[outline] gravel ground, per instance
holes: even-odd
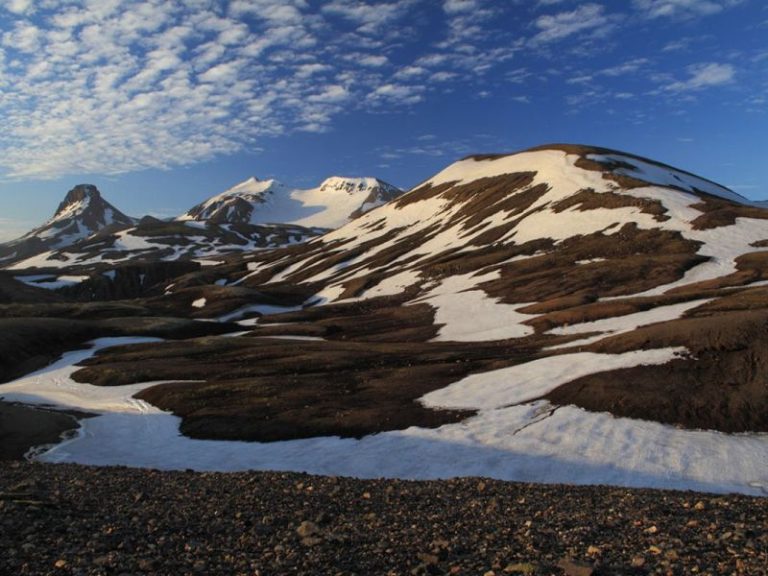
[[[547,574],[585,575],[700,574],[768,574],[768,499],[614,488],[535,485],[475,479],[422,482],[387,480],[368,481],[287,473],[198,473],[4,462],[0,468],[0,574],[116,574],[381,575],[458,574],[462,575]]]

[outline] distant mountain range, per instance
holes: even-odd
[[[138,219],[128,217],[106,201],[95,186],[83,184],[72,189],[49,221],[16,240],[0,245],[0,267],[17,269],[34,268],[60,268],[66,266],[91,266],[97,264],[152,260],[211,259],[233,253],[303,242],[327,230],[339,227],[355,217],[400,195],[403,191],[378,179],[333,177],[326,180],[319,187],[306,190],[291,189],[273,180],[262,181],[251,178],[198,205],[169,222],[150,217]]]
[[[357,216],[391,200],[402,194],[402,190],[375,178],[351,178],[333,177],[324,181],[319,187],[306,190],[292,190],[274,180],[261,181],[255,178],[251,178],[222,193],[194,207],[177,220],[184,221],[204,221],[216,223],[245,224],[291,224],[308,227],[335,229]]]

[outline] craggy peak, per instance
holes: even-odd
[[[89,198],[93,199],[102,197],[97,187],[91,184],[78,184],[67,193],[64,202],[75,202]]]

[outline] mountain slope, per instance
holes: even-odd
[[[289,224],[261,225],[187,221],[162,221],[148,216],[141,219],[136,226],[114,229],[106,229],[74,244],[55,250],[48,250],[24,259],[7,264],[3,267],[8,270],[20,270],[35,269],[58,270],[60,274],[105,271],[130,262],[169,262],[193,260],[207,264],[222,262],[232,255],[299,243],[303,242],[322,233],[323,229],[311,229]]]
[[[103,198],[95,185],[81,184],[71,189],[60,204],[53,217],[40,227],[34,229],[20,238],[0,246],[0,264],[18,261],[49,250],[55,250],[67,247],[87,238],[104,229],[115,230],[132,226],[136,221],[122,213]]]
[[[192,208],[178,219],[182,221],[208,221],[216,223],[247,224],[259,225],[279,223],[294,224],[299,226],[332,229],[337,228],[355,217],[400,195],[402,191],[391,185],[374,178],[351,178],[333,177],[325,180],[319,187],[307,190],[291,189],[274,180],[261,180],[251,178],[216,196]]]
[[[509,155],[471,157],[455,163],[411,191],[333,231],[302,244],[234,256],[225,263],[171,279],[143,304],[171,315],[237,323],[243,332],[237,337],[154,342],[101,350],[74,372],[66,362],[46,380],[32,377],[1,390],[61,402],[61,380],[74,389],[77,381],[103,387],[100,395],[83,399],[83,408],[108,411],[84,436],[45,457],[98,464],[168,465],[226,469],[260,466],[362,476],[434,477],[472,475],[531,481],[620,484],[768,494],[768,226],[768,211],[705,179],[648,159],[594,147],[556,145]],[[111,407],[135,411],[135,399],[126,400],[125,385],[145,403],[130,428]],[[201,439],[262,441],[257,444],[197,442]]]
[[[400,289],[390,283],[397,274],[410,275],[411,285],[425,285],[457,274],[483,270],[514,282],[521,276],[510,271],[526,266],[523,256],[572,253],[571,263],[600,275],[618,263],[625,269],[634,262],[621,254],[623,246],[651,258],[629,272],[632,283],[583,284],[595,296],[629,294],[651,290],[660,293],[673,287],[662,285],[708,280],[736,270],[735,257],[761,249],[750,244],[764,239],[766,210],[751,205],[728,189],[683,172],[631,156],[594,149],[569,147],[538,150],[505,156],[468,158],[453,165],[399,199],[327,235],[290,258],[279,253],[254,276],[256,282],[323,282],[324,290],[318,295],[329,300],[400,293]],[[569,284],[545,286],[545,292],[508,293],[497,280],[499,296],[509,303],[574,294]],[[654,263],[652,278],[645,272]],[[726,227],[730,238],[722,238]]]
[[[259,334],[300,334],[331,339],[379,342],[411,342],[410,353],[398,352],[412,365],[433,346],[445,343],[444,353],[465,355],[470,348],[487,360],[468,362],[438,377],[435,372],[424,380],[433,391],[421,399],[428,406],[472,411],[546,399],[641,418],[728,431],[768,430],[767,393],[768,359],[762,349],[768,338],[760,310],[768,314],[764,283],[768,281],[768,210],[752,205],[728,189],[678,169],[632,155],[590,147],[554,146],[510,155],[467,158],[451,166],[403,196],[303,246],[257,254],[235,273],[228,267],[226,281],[258,290],[304,290],[310,308],[277,316],[274,329],[262,318]],[[605,387],[620,372],[647,384],[647,391]],[[542,380],[519,393],[500,383],[512,376],[525,379],[528,370]],[[723,385],[726,365],[740,384],[738,393]],[[695,372],[700,398],[690,395],[690,374]],[[181,411],[155,391],[153,402]],[[461,379],[473,372],[488,372],[477,381]],[[513,351],[499,357],[492,351],[500,346]],[[653,387],[664,381],[665,395]],[[582,362],[582,370],[566,369]],[[642,328],[659,322],[663,328]],[[521,363],[520,350],[529,358]]]

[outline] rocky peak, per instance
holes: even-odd
[[[79,222],[83,227],[83,231],[94,232],[110,224],[129,225],[134,224],[134,220],[123,214],[104,199],[96,186],[89,184],[79,184],[69,191],[53,216],[45,226],[53,225],[58,228]]]
[[[58,215],[64,212],[68,212],[73,206],[84,206],[89,204],[94,200],[101,200],[101,194],[96,186],[89,184],[78,184],[67,193],[64,200],[59,206],[56,213]]]
[[[365,190],[374,186],[378,182],[372,178],[349,178],[334,176],[329,178],[328,178],[321,184],[320,189],[322,191],[344,191],[348,193],[352,193]]]

